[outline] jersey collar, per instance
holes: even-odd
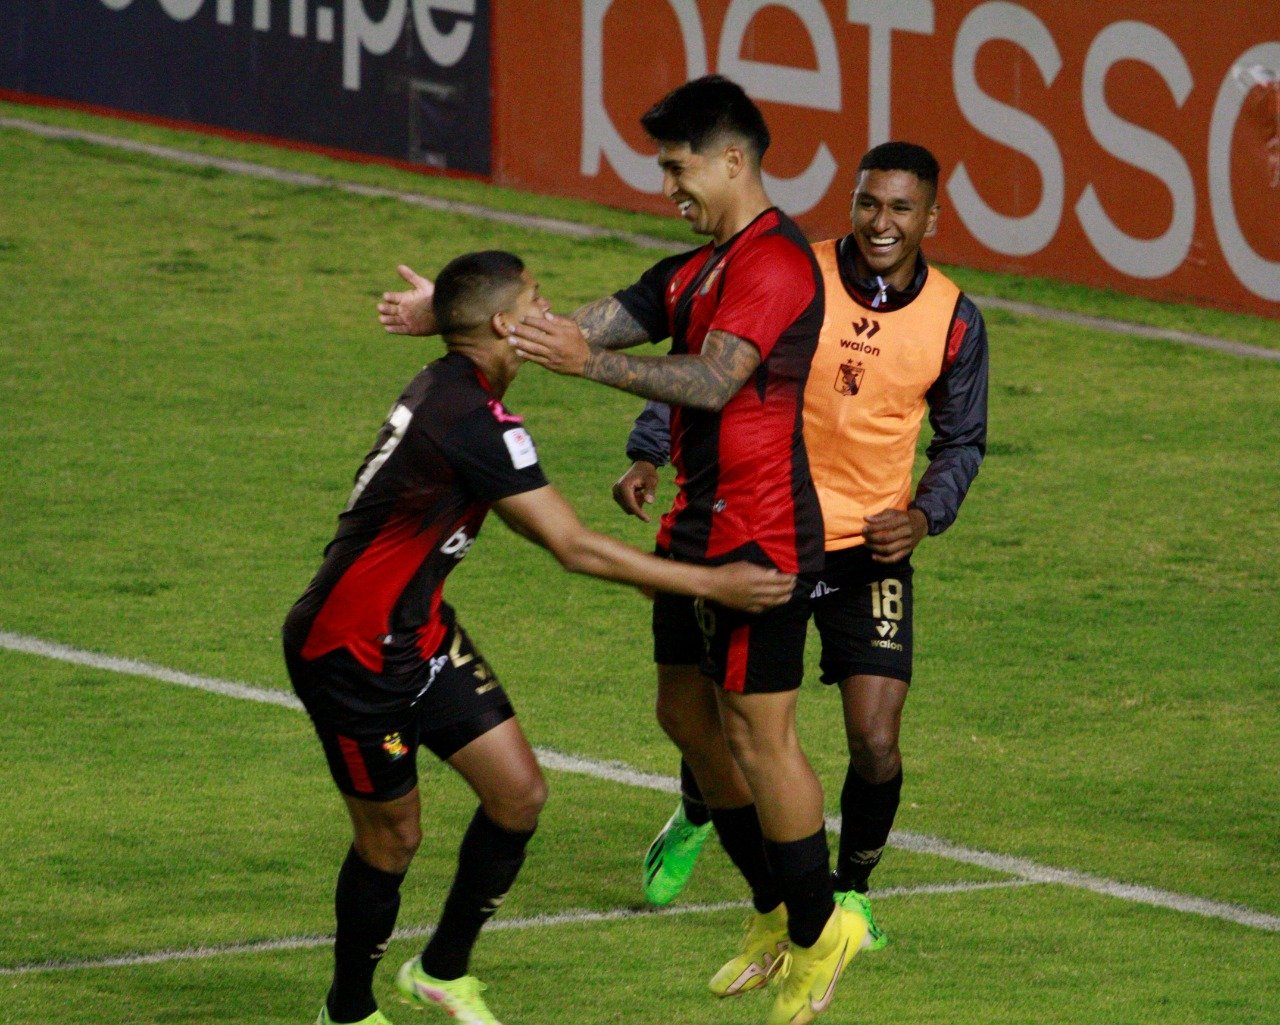
[[[928,265],[922,252],[918,252],[914,276],[907,288],[902,291],[886,284],[883,289],[875,276],[859,277],[855,258],[856,244],[851,235],[846,235],[837,241],[837,264],[842,282],[850,294],[864,305],[882,312],[887,312],[902,308],[914,300],[923,288],[928,274]],[[883,291],[883,297],[879,303],[874,302]]]

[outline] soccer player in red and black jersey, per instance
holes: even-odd
[[[523,318],[550,315],[536,281],[512,254],[492,251],[457,258],[441,272],[432,301],[432,327],[443,333],[448,353],[418,374],[399,397],[361,468],[323,563],[284,624],[285,659],[293,685],[310,715],[353,824],[354,840],[337,880],[334,980],[318,1022],[386,1025],[372,994],[373,973],[395,928],[400,884],[422,838],[415,755],[421,745],[458,770],[480,799],[459,851],[458,868],[438,925],[423,953],[402,966],[395,983],[405,997],[420,1006],[438,1004],[463,1021],[497,1025],[467,968],[474,941],[515,880],[547,792],[540,770],[503,689],[441,595],[445,578],[471,548],[490,507],[518,533],[547,548],[567,570],[757,612],[791,599],[796,577],[743,562],[713,567],[663,560],[586,529],[543,475],[532,439],[501,399],[522,362],[507,341],[508,327]]]
[[[692,602],[661,592],[653,604],[659,720],[694,770],[723,845],[748,882],[756,909],[741,951],[711,978],[711,991],[725,997],[759,987],[772,972],[787,971],[768,1018],[770,1025],[807,1021],[828,1006],[836,981],[866,933],[862,919],[833,905],[821,787],[795,735],[795,716],[808,596],[822,562],[823,527],[801,435],[801,395],[823,317],[821,275],[811,250],[796,225],[768,201],[759,166],[770,139],[763,117],[739,87],[720,76],[707,76],[675,89],[641,119],[657,146],[664,191],[695,231],[712,239],[698,250],[661,261],[632,286],[563,317],[524,318],[510,339],[521,356],[560,373],[578,375],[672,405],[679,495],[659,537],[660,553],[682,563],[712,564],[739,557],[801,576],[793,601],[761,615],[741,616],[710,602]],[[411,290],[385,294],[378,313],[386,331],[421,335],[432,283],[401,266]],[[633,358],[616,350],[671,337],[672,354],[658,359]]]
[[[822,681],[840,689],[850,758],[841,795],[841,833],[834,880],[837,901],[858,910],[869,923],[868,949],[880,949],[889,941],[872,916],[868,881],[886,845],[899,804],[903,778],[899,735],[913,664],[913,551],[925,536],[940,534],[954,522],[986,452],[989,345],[983,317],[973,301],[925,258],[920,245],[937,228],[939,165],[925,147],[897,140],[876,146],[863,156],[851,202],[851,232],[813,246],[824,276],[826,315],[806,388],[804,433],[826,529],[826,567],[810,599],[822,647]],[[645,897],[658,906],[673,901],[688,878],[711,823],[686,767],[682,767],[682,801],[645,856]],[[614,498],[624,510],[648,521],[643,505],[654,500],[658,467],[669,459],[667,407],[650,401],[636,422],[625,449],[634,464],[614,485]],[[926,413],[932,430],[927,467],[912,494],[917,436]]]
[[[787,974],[768,1019],[771,1025],[807,1021],[827,1006],[837,977],[861,943],[866,923],[833,904],[821,787],[795,735],[795,713],[810,592],[823,562],[823,526],[802,436],[802,398],[824,313],[821,273],[802,231],[767,199],[759,167],[770,137],[762,116],[739,87],[716,75],[675,89],[641,118],[657,145],[664,192],[707,245],[661,261],[631,286],[580,310],[572,320],[525,319],[515,330],[517,349],[527,358],[560,373],[578,375],[671,405],[671,452],[679,492],[657,535],[659,551],[677,560],[711,564],[739,557],[802,575],[795,600],[763,615],[747,616],[659,593],[653,613],[659,720],[698,780],[724,847],[751,885],[756,912],[743,947],[709,982],[713,992],[725,997],[759,986],[789,945]],[[627,356],[620,348],[671,338],[671,355],[657,359]]]

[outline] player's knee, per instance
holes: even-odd
[[[873,723],[863,724],[859,730],[849,732],[848,745],[851,760],[862,776],[872,782],[891,777],[896,773],[901,761],[898,743],[898,733],[892,724]]]
[[[534,773],[503,789],[502,793],[484,802],[485,812],[492,821],[503,828],[515,832],[528,832],[535,828],[548,796],[548,788],[544,778],[540,773]]]
[[[356,849],[361,858],[374,867],[386,872],[399,874],[407,870],[421,844],[422,833],[420,824],[415,817],[389,820],[361,830],[355,838]]]
[[[682,752],[696,747],[705,734],[702,724],[683,712],[679,708],[659,700],[655,707],[657,721],[666,735]]]
[[[743,719],[730,716],[724,721],[724,736],[735,760],[749,778],[757,771],[766,771],[770,767],[790,759],[799,750],[794,731],[783,728],[754,728]]]

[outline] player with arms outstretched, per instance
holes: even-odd
[[[797,740],[795,716],[810,592],[822,565],[822,523],[801,434],[801,408],[806,376],[822,320],[821,273],[801,230],[768,200],[759,165],[770,139],[762,114],[736,84],[710,75],[673,90],[640,119],[657,146],[664,192],[695,231],[711,238],[703,247],[660,261],[630,287],[579,309],[572,318],[524,318],[512,333],[519,354],[553,371],[586,378],[672,405],[672,449],[679,492],[658,536],[658,552],[674,561],[705,565],[741,558],[802,576],[792,601],[762,614],[749,616],[670,592],[657,594],[653,611],[659,721],[691,765],[708,803],[721,841],[750,887],[756,912],[740,951],[712,976],[709,988],[720,997],[758,989],[770,974],[780,977],[768,1025],[800,1025],[828,1008],[839,976],[860,946],[867,927],[858,915],[834,905],[821,786]],[[413,334],[426,287],[403,270],[416,288],[386,296],[381,311],[387,330]],[[671,338],[671,354],[660,358],[635,357],[619,350]],[[780,930],[762,963],[756,925],[761,919]]]
[[[441,271],[432,301],[431,327],[444,335],[446,354],[423,369],[399,396],[361,470],[320,569],[285,621],[284,645],[289,677],[311,717],[352,822],[355,838],[337,879],[334,978],[318,1023],[387,1025],[372,994],[372,977],[395,927],[401,883],[421,840],[421,808],[415,761],[420,745],[457,770],[481,801],[463,837],[456,874],[437,927],[423,953],[402,965],[395,982],[405,999],[419,1006],[437,1005],[467,1025],[498,1025],[468,969],[473,944],[516,878],[546,796],[545,781],[505,692],[443,598],[444,579],[471,548],[490,507],[516,532],[548,549],[567,570],[757,612],[790,599],[795,577],[742,562],[712,568],[660,559],[586,529],[542,473],[534,443],[519,418],[501,400],[522,363],[507,341],[508,328],[520,320],[550,315],[536,282],[516,256],[492,250],[457,258]]]

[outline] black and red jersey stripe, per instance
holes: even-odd
[[[717,412],[673,405],[671,420],[671,457],[676,470],[677,496],[659,529],[658,544],[680,559],[717,564],[742,558],[787,572],[817,572],[823,561],[823,528],[816,492],[810,477],[802,430],[802,404],[805,382],[823,318],[823,292],[820,269],[802,232],[784,213],[772,207],[722,246],[709,245],[661,261],[616,297],[655,342],[671,337],[673,354],[698,354],[708,333],[719,330],[750,342],[760,351],[761,362],[752,378]]]
[[[286,644],[309,660],[343,647],[372,673],[410,670],[434,653],[447,632],[452,613],[442,598],[444,581],[474,541],[493,501],[546,485],[534,448],[518,417],[504,409],[473,362],[453,352],[426,367],[402,393],[357,474],[354,490],[317,574],[288,615],[284,630]]]

